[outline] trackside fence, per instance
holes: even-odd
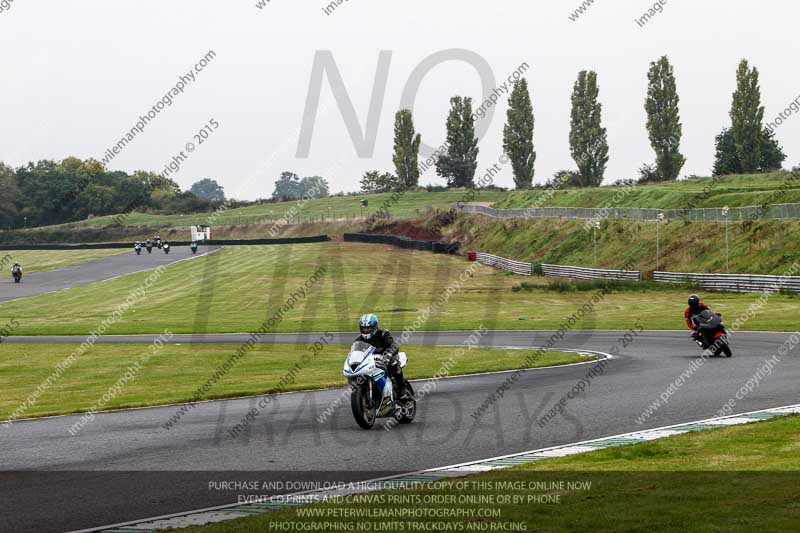
[[[773,220],[800,219],[800,204],[778,204],[763,206],[731,207],[726,214],[723,208],[662,209],[648,208],[587,208],[565,207],[546,207],[511,209],[498,209],[476,205],[456,205],[457,209],[465,213],[478,214],[500,219],[535,218],[590,219],[599,220],[603,219],[638,221],[656,221],[661,213],[663,220],[723,222],[727,220],[731,222],[741,222],[759,220]]]
[[[655,281],[665,283],[697,283],[705,289],[710,290],[733,292],[776,292],[783,291],[795,293],[800,293],[800,276],[784,276],[737,274],[707,274],[663,272],[655,271],[652,277]]]
[[[545,276],[552,277],[557,277],[582,280],[613,280],[640,281],[642,277],[641,272],[637,271],[621,270],[598,269],[569,266],[542,264],[542,271]]]
[[[750,293],[780,292],[800,293],[800,276],[785,276],[738,274],[716,274],[682,273],[655,271],[653,275],[653,281],[663,283],[699,285],[707,290],[716,291]],[[641,271],[625,270],[597,269],[571,266],[544,264],[540,265],[512,260],[491,254],[479,252],[468,252],[469,259],[479,263],[519,275],[531,276],[540,273],[545,276],[581,280],[641,281],[643,277]]]
[[[515,261],[490,254],[478,252],[475,255],[477,261],[482,264],[493,267],[520,275],[532,276],[534,273],[534,264]]]

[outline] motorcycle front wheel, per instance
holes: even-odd
[[[368,430],[372,428],[376,420],[378,407],[371,397],[369,388],[372,384],[372,379],[365,383],[354,386],[351,395],[351,406],[354,417],[358,425],[363,429]]]

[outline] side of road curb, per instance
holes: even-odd
[[[233,504],[118,524],[83,530],[74,533],[101,531],[108,533],[139,533],[215,523],[269,512],[289,507],[305,505],[328,498],[381,490],[406,488],[416,485],[431,483],[443,479],[457,477],[530,463],[549,458],[562,457],[619,446],[642,443],[676,435],[762,421],[792,414],[800,414],[800,404],[721,417],[713,418],[601,438],[569,444],[486,459],[349,484],[348,488],[332,490],[313,490],[275,496],[259,503],[247,504]]]

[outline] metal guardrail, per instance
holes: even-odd
[[[565,207],[546,207],[511,209],[497,209],[476,205],[457,205],[456,209],[466,213],[478,214],[503,219],[526,218],[550,218],[616,220],[647,221],[657,221],[659,214],[663,215],[663,220],[696,221],[739,222],[758,220],[800,219],[800,204],[777,204],[766,206],[729,207],[727,217],[724,213],[724,208],[660,209],[650,208],[587,208]]]
[[[515,273],[515,274],[531,276],[534,272],[533,265],[530,263],[514,261],[501,257],[490,254],[478,252],[476,254],[476,258],[479,263]]]
[[[784,276],[737,274],[707,274],[663,272],[656,271],[652,276],[655,281],[665,283],[696,283],[708,290],[735,292],[777,292],[781,290],[794,293],[800,293],[800,276]]]
[[[637,271],[621,270],[598,269],[569,266],[542,264],[542,271],[545,276],[584,280],[597,280],[595,279],[610,280],[641,281],[641,272]]]

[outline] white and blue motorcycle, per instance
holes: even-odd
[[[410,423],[416,415],[416,401],[411,383],[406,380],[406,394],[401,401],[400,394],[395,388],[387,373],[387,361],[381,354],[375,354],[375,348],[364,341],[356,341],[352,346],[344,364],[343,373],[352,387],[351,398],[351,408],[356,421],[362,429],[371,429],[377,418],[393,417],[400,423]],[[398,356],[401,369],[407,365],[407,355],[401,351]]]

